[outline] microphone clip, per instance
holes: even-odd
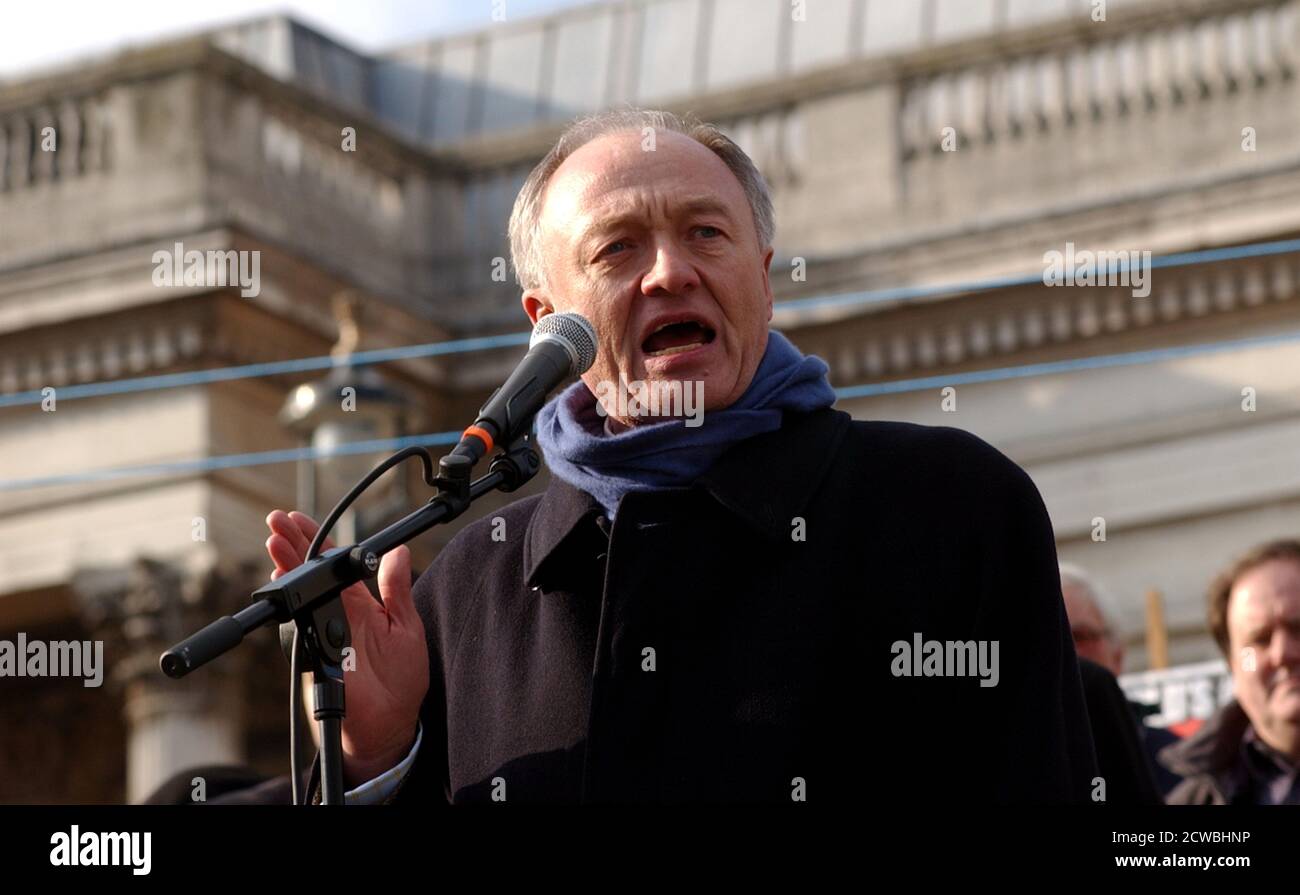
[[[540,468],[540,458],[529,432],[524,432],[492,458],[488,473],[500,476],[495,489],[508,493],[515,491],[535,476]],[[435,499],[446,503],[448,510],[447,519],[455,518],[466,509],[473,498],[471,491],[471,473],[475,464],[473,457],[453,451],[439,459],[439,473],[431,483],[439,490]]]
[[[472,458],[461,454],[452,453],[439,458],[439,473],[432,482],[437,489],[437,496],[431,500],[444,501],[448,510],[447,520],[457,517],[469,506],[471,499],[470,489],[472,468],[474,464]]]
[[[496,489],[508,493],[516,490],[536,475],[540,467],[540,458],[533,444],[531,433],[524,432],[508,446],[506,450],[497,454],[492,460],[489,467],[490,473],[501,473],[501,480]]]

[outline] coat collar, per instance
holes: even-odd
[[[717,501],[768,540],[778,541],[790,538],[791,520],[800,514],[830,468],[825,459],[834,455],[852,420],[847,413],[828,408],[808,413],[786,413],[781,429],[744,439],[726,452],[697,482]],[[595,498],[553,475],[530,521],[524,547],[524,572],[527,586],[536,586],[539,571],[574,534],[604,515]]]
[[[1218,790],[1224,801],[1231,801],[1240,783],[1240,775],[1236,766],[1240,761],[1243,736],[1251,723],[1236,700],[1231,700],[1187,739],[1168,745],[1159,752],[1159,760],[1172,772],[1186,778],[1207,777]]]

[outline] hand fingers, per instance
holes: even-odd
[[[411,592],[411,561],[409,549],[403,544],[382,556],[378,576],[378,585],[385,608],[394,619],[400,622],[408,622],[416,617]]]
[[[273,533],[285,537],[301,557],[305,555],[310,542],[310,536],[304,534],[297,521],[291,518],[290,514],[277,509],[272,511],[266,518],[266,523]]]
[[[304,554],[293,546],[288,538],[278,533],[274,533],[268,537],[266,543],[267,551],[279,570],[288,571],[302,564]]]
[[[304,556],[311,540],[315,537],[320,525],[308,515],[295,510],[288,514],[292,521],[296,522],[307,542],[304,546],[303,551]],[[327,537],[322,546],[322,551],[332,549],[335,545],[332,539]]]
[[[265,520],[273,532],[266,542],[267,550],[277,567],[272,573],[272,580],[303,563],[311,540],[319,530],[319,524],[309,516],[298,511],[285,512],[274,509]],[[355,625],[366,617],[353,615],[380,609],[380,605],[362,582],[346,588],[342,593],[343,602],[351,623]],[[400,561],[405,571],[405,610],[414,615],[410,597],[410,565],[409,550],[402,545]],[[385,563],[392,564],[389,553],[381,561],[381,587],[394,587],[382,584]],[[322,546],[323,550],[334,548],[333,540],[327,538]]]

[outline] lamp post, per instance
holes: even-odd
[[[320,452],[297,462],[297,507],[320,522],[328,509],[375,466],[382,451],[349,452],[347,445],[378,439],[399,438],[407,434],[408,402],[372,368],[353,366],[349,361],[360,340],[358,298],[349,290],[335,295],[333,305],[340,336],[330,352],[336,364],[324,378],[297,386],[290,394],[278,414],[281,422],[299,435],[302,445]],[[332,535],[336,543],[348,544],[360,541],[359,532],[378,527],[406,512],[409,498],[404,468],[396,471],[397,482],[379,480],[341,516]],[[309,763],[317,725],[309,723],[302,730],[303,718],[295,715],[294,723],[300,726],[296,749],[300,762]],[[281,644],[287,656],[291,651],[292,625],[281,626]],[[307,717],[312,716],[310,675],[303,674]]]
[[[399,438],[407,434],[408,401],[397,391],[389,387],[373,368],[353,366],[349,361],[359,341],[358,304],[355,293],[345,292],[335,296],[334,308],[339,324],[339,340],[330,351],[336,365],[324,378],[295,387],[280,411],[280,421],[299,435],[303,444],[319,452],[315,458],[299,461],[297,472],[298,503],[302,510],[319,520],[323,513],[374,466],[383,451],[352,452],[347,445],[365,441]],[[396,487],[386,486],[382,479],[343,515],[333,536],[337,543],[357,542],[359,532],[389,516],[405,510],[407,499],[405,476],[398,474]]]

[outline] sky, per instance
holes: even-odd
[[[407,44],[426,37],[475,30],[493,24],[493,6],[501,3],[506,23],[589,3],[593,0],[218,0],[45,0],[0,0],[0,77],[7,78],[120,49],[277,12],[288,13],[350,47],[365,52]]]

